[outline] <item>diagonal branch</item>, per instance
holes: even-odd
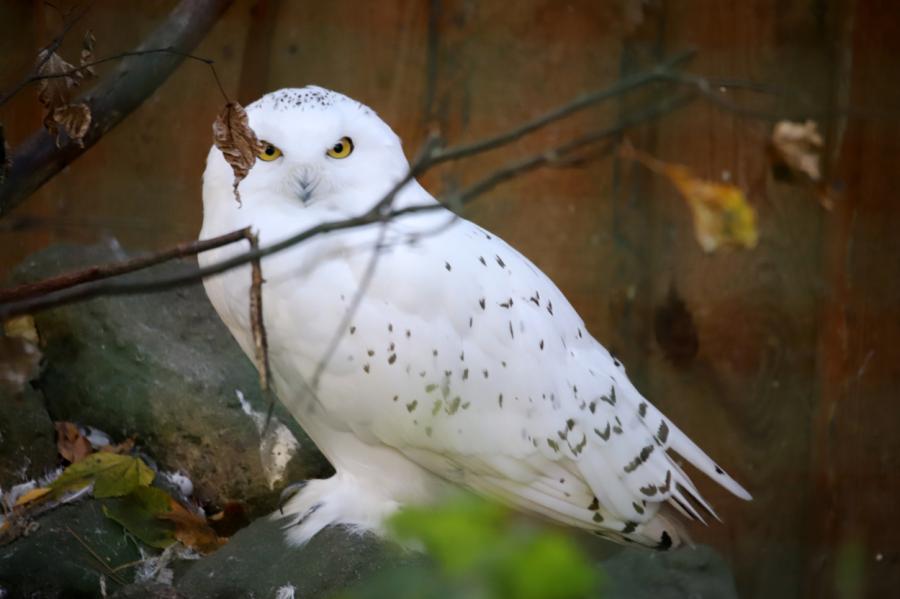
[[[184,59],[180,54],[167,52],[144,56],[127,57],[94,88],[81,99],[88,103],[93,117],[91,126],[84,138],[84,148],[71,143],[57,149],[54,139],[43,129],[33,134],[12,153],[12,165],[5,180],[0,187],[0,216],[5,215],[53,176],[77,158],[136,108],[160,86]],[[171,48],[179,52],[191,52],[233,0],[182,0],[169,15],[168,19],[136,48],[135,53],[157,48]]]
[[[105,295],[120,295],[161,291],[198,282],[204,278],[259,260],[263,257],[277,253],[312,238],[329,233],[386,221],[410,214],[444,208],[443,203],[416,205],[385,211],[384,206],[391,207],[388,198],[394,197],[399,189],[395,188],[366,212],[354,217],[322,223],[276,243],[244,253],[192,272],[146,281],[130,281],[100,280],[15,302],[0,305],[0,319]],[[688,97],[683,95],[635,114],[615,125],[587,135],[503,168],[485,177],[462,191],[447,198],[445,203],[453,206],[466,204],[503,181],[543,166],[563,163],[579,150],[597,142],[616,137],[626,129],[652,120],[684,104]],[[427,151],[421,160],[423,171],[438,162],[429,159]]]

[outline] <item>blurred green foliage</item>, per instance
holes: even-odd
[[[348,599],[365,599],[387,597],[394,599],[444,598],[489,599],[574,599],[600,596],[602,577],[598,565],[591,562],[572,539],[561,532],[540,526],[499,506],[469,495],[460,495],[437,506],[425,508],[407,508],[394,516],[389,524],[396,539],[408,546],[421,547],[427,554],[422,558],[385,571],[362,582],[344,597]]]

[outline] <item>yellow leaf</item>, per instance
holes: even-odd
[[[688,203],[693,215],[695,237],[702,248],[708,252],[713,252],[722,245],[735,245],[751,248],[756,246],[758,239],[755,211],[748,203],[742,190],[736,186],[695,178],[686,167],[671,165],[666,170],[666,174]]]
[[[50,493],[52,489],[48,487],[37,487],[25,493],[18,498],[14,506],[21,506],[38,500]]]
[[[35,345],[39,345],[39,338],[33,317],[30,315],[24,315],[15,317],[9,319],[3,323],[3,329],[7,337],[23,339]]]
[[[695,236],[700,246],[707,252],[712,252],[724,245],[734,245],[749,248],[755,247],[758,241],[758,235],[755,212],[740,188],[729,184],[705,180],[694,176],[689,168],[682,165],[666,163],[636,149],[626,140],[619,152],[621,157],[638,162],[655,173],[667,177],[686,201],[692,212]]]

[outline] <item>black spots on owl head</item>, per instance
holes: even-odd
[[[645,402],[641,402],[638,407],[638,413],[641,418],[645,418],[647,411],[647,403]]]
[[[405,405],[408,412],[412,413],[417,407],[418,406],[418,402],[417,400],[413,400],[413,401]]]
[[[542,338],[539,342],[539,348],[542,352],[544,348],[544,341]]]
[[[503,395],[501,392],[498,396],[498,404],[501,409],[503,408]]]
[[[351,335],[355,334],[357,327],[355,326],[350,326],[349,328],[349,332]]]
[[[499,255],[495,255],[495,259],[497,263],[501,268],[505,268],[506,265],[504,261]]]
[[[329,90],[313,86],[284,89],[265,95],[259,102],[263,106],[279,111],[296,110],[321,110],[345,103],[355,105],[357,109],[366,114],[373,114],[369,108],[342,95]]]
[[[396,362],[397,356],[396,354],[392,354],[388,357],[388,361],[387,359],[389,365],[393,365]]]
[[[484,310],[486,309],[486,302],[485,298],[480,298],[478,301],[479,305],[483,311]]]
[[[448,272],[452,271],[452,267],[450,263],[449,262],[445,262],[444,267]]]
[[[513,305],[513,300],[514,299],[510,298],[504,302],[497,304],[501,307],[506,309],[510,309]]]
[[[478,260],[483,266],[487,266],[487,264],[485,259],[483,256],[479,256]]]

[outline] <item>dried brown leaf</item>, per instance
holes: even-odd
[[[176,528],[174,535],[176,539],[186,546],[197,550],[203,553],[208,553],[214,551],[223,545],[228,540],[218,536],[207,522],[206,518],[189,511],[175,500],[170,499],[170,512],[161,513],[157,517],[174,523]]]
[[[777,158],[792,170],[804,174],[811,180],[816,182],[821,179],[820,158],[823,147],[823,138],[819,133],[815,121],[808,120],[804,123],[800,123],[788,121],[780,121],[774,126],[771,138],[771,144],[777,154]]]
[[[235,198],[240,204],[239,184],[246,176],[255,163],[257,156],[261,150],[261,145],[254,131],[250,128],[247,114],[244,109],[239,103],[233,101],[227,103],[218,116],[213,125],[213,132],[214,144],[222,153],[225,159],[232,168],[234,175],[234,190]]]
[[[90,109],[86,103],[72,103],[75,88],[79,86],[79,80],[83,75],[70,74],[75,68],[54,52],[39,68],[38,75],[43,77],[54,76],[40,80],[38,99],[45,109],[44,126],[51,135],[55,136],[57,146],[61,146],[60,130],[65,131],[69,138],[79,145],[83,147],[83,138],[90,126],[92,117]],[[43,60],[45,51],[38,57]]]
[[[82,435],[80,429],[74,423],[63,421],[58,421],[54,423],[57,434],[57,448],[60,455],[65,459],[71,463],[75,463],[93,453],[93,449],[88,439]]]
[[[91,30],[87,30],[82,41],[82,49],[80,55],[80,66],[85,67],[83,66],[93,61],[93,55],[96,39]],[[79,76],[85,78],[89,76],[96,76],[96,73],[93,67],[86,67],[78,72]]]

